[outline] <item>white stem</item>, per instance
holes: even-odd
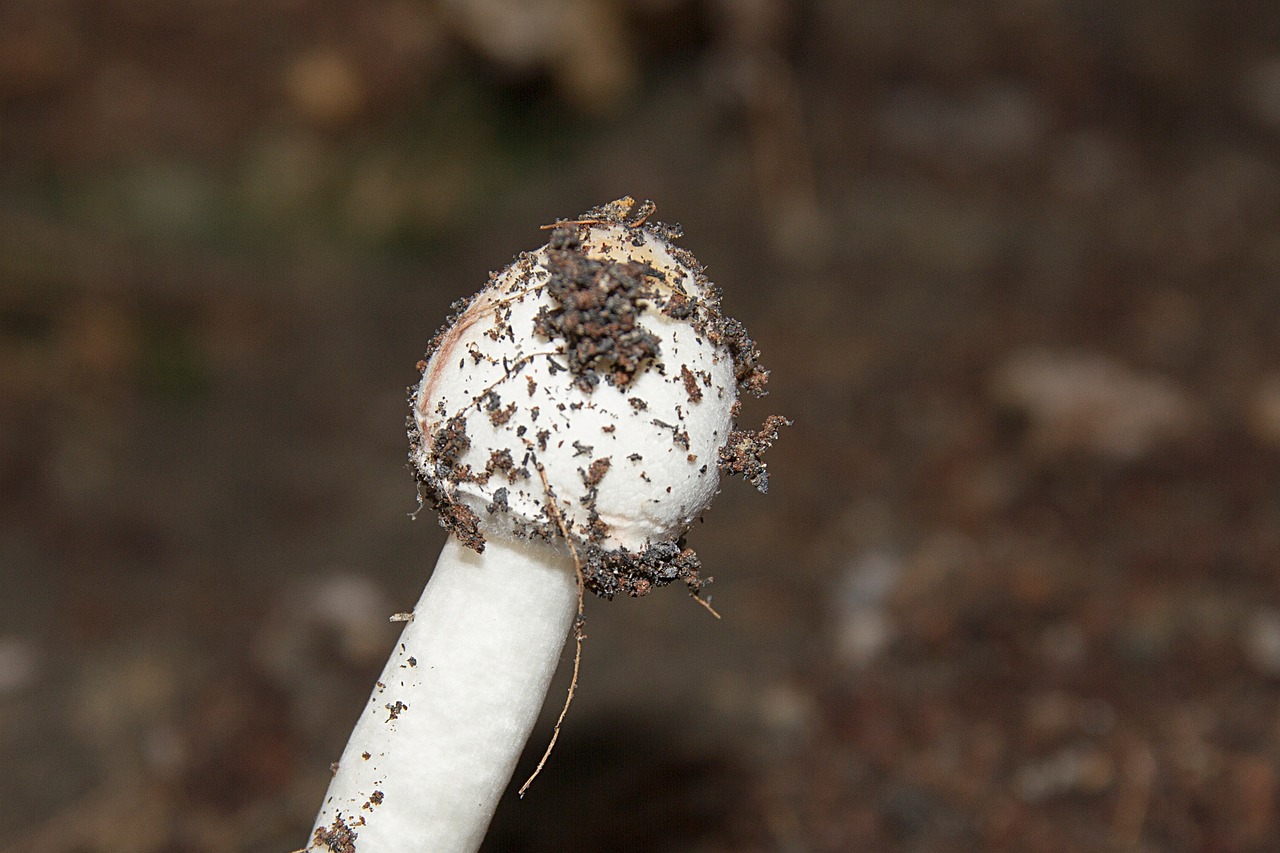
[[[449,538],[420,600],[402,634],[346,746],[320,812],[307,850],[328,853],[466,853],[477,850],[537,717],[578,608],[577,581],[571,558],[549,547],[490,536],[482,555]]]

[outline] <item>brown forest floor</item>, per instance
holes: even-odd
[[[708,570],[720,623],[671,588],[636,601],[590,602],[582,682],[555,755],[527,798],[503,802],[487,851],[1263,851],[1280,849],[1280,19],[1275,3],[865,0],[547,0],[543,4],[424,0],[151,3],[146,0],[3,0],[0,4],[0,719],[0,853],[284,851],[302,844],[328,774],[395,632],[384,618],[415,600],[443,536],[430,520],[409,521],[414,485],[404,466],[404,386],[448,305],[543,235],[536,226],[626,193],[658,201],[761,345],[774,390],[746,419],[781,411],[796,421],[772,452],[769,496],[732,482],[691,538]]]

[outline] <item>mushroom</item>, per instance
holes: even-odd
[[[691,255],[673,244],[679,229],[647,220],[654,206],[624,198],[553,226],[547,246],[520,256],[465,304],[432,342],[417,386],[411,390],[410,457],[422,502],[431,505],[451,534],[337,766],[307,850],[352,853],[474,851],[478,846],[533,726],[569,634],[581,644],[583,589],[608,599],[622,592],[633,597],[678,580],[697,598],[702,585],[697,558],[681,539],[716,494],[721,470],[740,473],[762,487],[764,468],[757,455],[777,436],[773,420],[759,433],[734,430],[738,388],[762,395],[767,376],[743,327],[720,312],[718,294]]]

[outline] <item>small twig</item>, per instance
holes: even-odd
[[[712,607],[709,600],[703,598],[696,593],[691,592],[690,595],[695,601],[709,612],[712,616],[718,620],[722,618],[720,614]]]
[[[598,219],[582,219],[580,220],[560,220],[554,223],[539,226],[539,230],[551,230],[566,225],[592,225],[615,224],[609,221]]]
[[[535,465],[543,484],[546,505],[570,550],[576,572],[578,600],[576,617],[574,623],[575,652],[572,676],[566,699],[555,724],[548,744],[534,771],[519,789],[518,795],[521,799],[544,767],[558,739],[559,733],[575,693],[578,680],[584,635],[583,628],[585,624],[584,607],[584,579],[581,560],[558,507],[541,462],[535,459]]]
[[[486,308],[493,307],[495,314],[495,319],[499,319],[497,313],[498,309],[506,307],[528,295],[543,290],[546,286],[546,281],[520,290],[510,292],[501,298],[494,298],[490,304]]]
[[[566,354],[558,349],[553,351],[544,351],[531,353],[521,356],[508,365],[504,365],[504,375],[483,389],[478,395],[474,396],[472,402],[465,407],[463,411],[474,407],[478,410],[483,404],[484,398],[492,391],[505,382],[517,375],[517,370],[527,363],[538,357],[544,356],[549,357]]]
[[[561,727],[574,696],[578,679],[582,648],[582,641],[585,636],[582,632],[583,621],[580,615],[575,621],[574,631],[575,643],[575,652],[572,677],[564,705],[553,728],[553,732],[545,751],[533,772],[523,784],[518,792],[518,796],[522,798],[535,779],[541,772],[553,749],[558,739]]]
[[[637,228],[644,224],[656,210],[656,206],[651,202],[645,202],[640,205],[640,211],[634,219],[627,220],[623,219],[616,220],[595,218],[587,219],[559,220],[555,223],[540,225],[538,230],[552,230],[565,225],[606,225],[619,224],[632,229]]]

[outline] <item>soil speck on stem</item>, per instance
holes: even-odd
[[[355,843],[358,835],[352,828],[348,826],[341,816],[337,816],[330,827],[316,827],[314,834],[314,844],[325,846],[332,853],[355,853],[356,849]]]

